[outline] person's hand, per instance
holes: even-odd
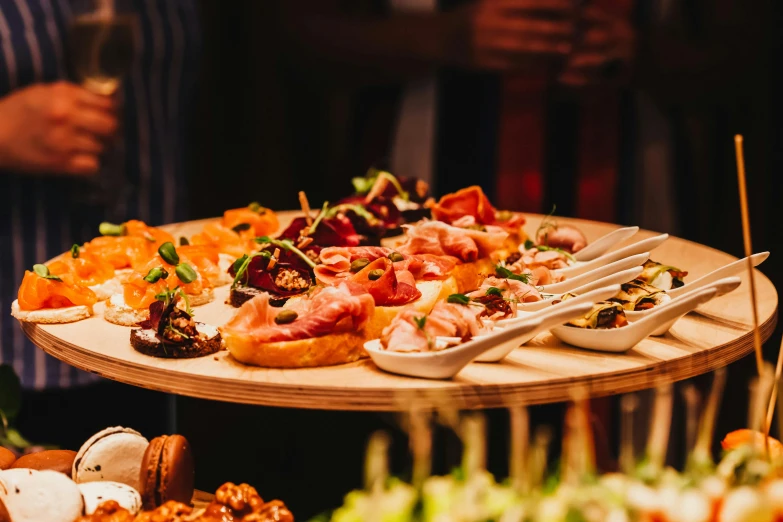
[[[14,91],[0,100],[0,169],[30,173],[52,173],[85,176],[95,174],[98,170],[105,141],[116,132],[117,122],[115,102],[112,98],[94,94],[83,88],[68,82],[59,82],[50,84],[37,84]]]
[[[634,55],[635,39],[635,32],[629,20],[624,16],[607,12],[592,6],[583,9],[582,22],[585,27],[582,37],[575,47],[575,51],[569,58],[558,79],[561,84],[574,87],[581,87],[615,80],[627,71]]]
[[[504,71],[527,68],[556,58],[563,59],[571,52],[574,33],[574,8],[571,0],[479,0],[451,13],[452,30],[446,54],[452,63],[474,69]]]

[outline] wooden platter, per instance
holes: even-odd
[[[74,366],[118,381],[150,389],[213,400],[272,406],[328,410],[392,411],[406,409],[413,400],[449,401],[452,406],[466,409],[502,407],[514,404],[536,404],[568,400],[573,386],[582,385],[594,396],[611,395],[649,388],[663,381],[683,380],[727,365],[752,352],[753,346],[749,288],[744,276],[741,288],[704,306],[698,314],[691,314],[678,321],[665,337],[650,337],[625,354],[617,355],[570,348],[545,332],[498,364],[471,363],[452,381],[434,381],[403,377],[381,372],[368,360],[336,367],[290,370],[255,368],[235,362],[227,352],[192,360],[162,360],[139,354],[129,346],[129,329],[108,323],[102,317],[103,304],[97,305],[95,318],[67,325],[22,325],[27,336],[44,351]],[[652,253],[654,259],[689,271],[688,281],[735,260],[732,256],[703,245],[672,237]],[[772,335],[777,319],[777,293],[770,280],[757,271],[760,329],[764,341]],[[221,325],[230,317],[234,309],[224,304],[229,287],[217,288],[215,301],[196,310],[199,321]],[[579,227],[591,241],[614,229],[616,225],[576,220],[558,219]],[[189,236],[201,229],[204,220],[165,227],[176,237]],[[533,232],[542,216],[529,216],[527,230]],[[632,241],[655,234],[642,230]],[[291,218],[290,213],[281,213],[283,226]]]

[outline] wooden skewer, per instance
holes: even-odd
[[[308,226],[312,226],[313,222],[313,219],[311,215],[311,209],[308,200],[304,191],[300,191],[298,194],[300,205],[305,216],[306,221]]]
[[[766,417],[766,434],[768,437],[774,415],[776,403],[779,394],[781,374],[783,371],[783,339],[781,339],[781,344],[779,350],[775,371],[774,382]],[[779,431],[778,436],[783,438],[783,431],[780,429],[783,425],[779,425]],[[778,423],[783,423],[783,418],[782,420],[779,415]]]
[[[429,476],[431,472],[431,458],[432,443],[431,420],[431,411],[420,408],[413,408],[410,413],[409,436],[409,442],[410,448],[413,458],[413,466],[412,475],[414,488],[420,489],[425,481]]]
[[[686,435],[685,440],[686,454],[690,454],[693,450],[696,440],[699,421],[698,414],[701,402],[701,398],[698,389],[692,384],[688,384],[683,388],[682,392],[686,407]]]
[[[711,446],[714,433],[716,417],[722,396],[726,380],[726,372],[725,368],[719,368],[715,373],[704,412],[700,421],[698,437],[694,448],[693,455],[694,460],[707,462],[711,461],[712,450]]]
[[[740,135],[735,135],[735,144],[738,178],[742,223],[745,255],[747,259],[748,270],[751,294],[751,302],[753,318],[753,324],[754,330],[753,335],[757,369],[759,375],[761,375],[763,370],[763,359],[761,339],[758,323],[758,316],[756,290],[753,263],[750,257],[752,254],[752,246],[746,186],[746,180],[743,147],[743,137]]]
[[[522,406],[518,406],[510,408],[511,441],[510,442],[510,459],[509,468],[513,486],[516,491],[523,495],[528,490],[530,481],[528,475],[529,471],[527,467],[529,448],[529,415],[526,407]]]
[[[629,475],[633,474],[635,467],[635,457],[634,432],[633,428],[635,413],[638,406],[638,397],[632,394],[630,395],[624,395],[621,399],[621,439],[619,461],[621,471]]]
[[[653,409],[652,425],[648,439],[647,452],[648,457],[657,470],[662,470],[665,463],[670,432],[673,402],[672,384],[665,384],[656,389],[655,399]]]

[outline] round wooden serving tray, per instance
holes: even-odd
[[[704,306],[698,314],[691,314],[678,321],[665,337],[649,337],[628,353],[617,355],[570,348],[545,332],[498,364],[472,363],[450,382],[409,378],[381,372],[368,360],[341,366],[291,370],[250,367],[236,362],[227,352],[192,360],[163,360],[136,353],[129,344],[130,329],[110,324],[102,318],[103,304],[97,305],[94,318],[66,325],[22,324],[26,335],[46,352],[74,366],[122,382],[146,388],[207,399],[252,404],[309,409],[391,411],[407,409],[412,400],[448,401],[451,406],[463,408],[486,408],[565,401],[575,385],[582,385],[594,396],[617,394],[652,387],[663,381],[683,380],[730,364],[753,351],[752,318],[748,285],[745,281],[739,289]],[[695,243],[672,237],[653,253],[653,259],[688,271],[690,281],[736,259],[728,254]],[[773,333],[777,316],[777,293],[770,280],[757,271],[760,329],[764,341]],[[215,301],[196,310],[199,321],[222,326],[235,310],[224,303],[229,287],[217,288]],[[593,241],[617,225],[575,220],[557,219],[577,226]],[[201,229],[204,221],[167,226],[176,237],[191,235]],[[526,228],[530,233],[536,229],[542,216],[530,216]],[[654,234],[643,230],[632,241]],[[291,218],[290,213],[281,213],[283,225]]]

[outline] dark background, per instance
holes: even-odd
[[[713,2],[683,1],[683,24],[671,33],[641,33],[636,75],[625,95],[640,91],[650,94],[666,115],[674,140],[674,171],[680,236],[743,256],[733,137],[737,133],[744,134],[754,250],[774,252],[761,269],[777,285],[783,281],[781,174],[781,26],[783,7],[778,1]],[[205,52],[192,147],[190,197],[192,218],[217,216],[226,208],[245,205],[251,198],[277,209],[296,208],[296,191],[304,189],[315,203],[348,193],[350,177],[361,174],[366,165],[358,165],[335,130],[351,125],[341,111],[356,92],[331,78],[308,75],[291,64],[277,32],[276,1],[202,2]],[[349,488],[359,486],[364,443],[371,430],[395,425],[395,417],[367,414],[284,410],[213,404],[183,398],[178,405],[180,430],[191,439],[198,454],[198,486],[210,490],[226,480],[254,482],[263,497],[281,497],[290,504],[299,520],[336,504]],[[747,407],[747,383],[756,370],[751,356],[729,368],[729,381],[716,434],[745,426]],[[622,182],[619,222],[634,223],[633,193],[636,189],[633,162],[618,157]],[[504,474],[505,414],[491,414],[490,448],[493,471]],[[436,443],[442,471],[459,461],[456,443],[443,434]],[[557,422],[562,412],[558,406],[534,409],[540,422]],[[404,438],[399,437],[395,443],[396,471],[403,471],[407,464]],[[623,132],[630,144],[634,116],[631,104],[627,104]],[[775,362],[780,331],[765,346],[766,359]],[[609,446],[615,449],[614,432],[610,427]],[[568,216],[568,207],[558,212]]]

